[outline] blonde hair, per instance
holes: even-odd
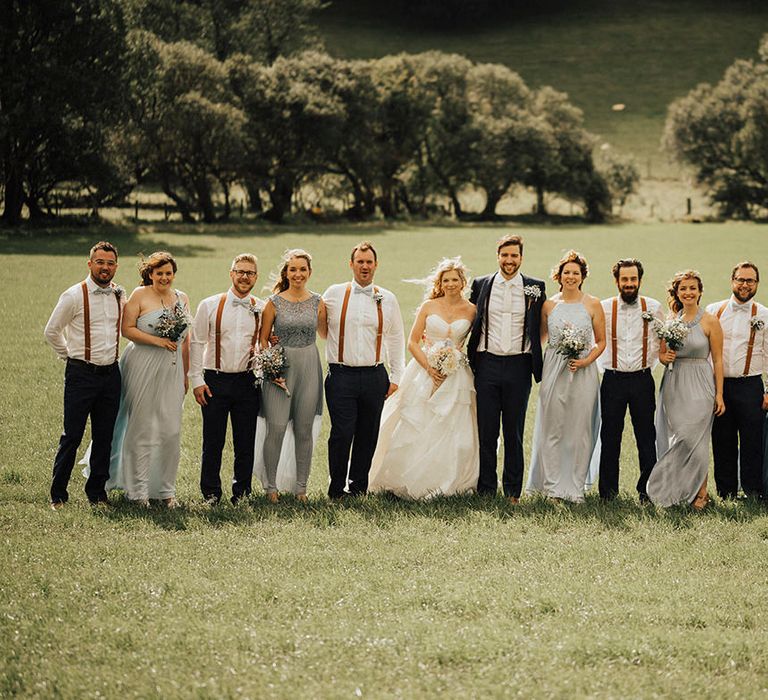
[[[279,293],[288,289],[290,284],[287,278],[287,271],[289,262],[293,258],[301,258],[306,260],[309,270],[312,270],[311,262],[312,258],[308,252],[300,248],[290,249],[285,251],[282,257],[283,263],[279,271],[277,280],[273,288],[273,293]]]
[[[676,273],[670,282],[667,289],[668,297],[668,304],[671,310],[678,313],[684,307],[677,294],[679,286],[684,279],[693,279],[697,280],[700,294],[697,303],[698,304],[701,298],[703,291],[703,284],[700,273],[692,268]]]
[[[462,261],[460,256],[452,258],[445,258],[441,260],[430,274],[429,280],[431,283],[431,287],[427,292],[425,299],[437,299],[445,295],[442,289],[442,278],[445,272],[452,271],[456,271],[458,274],[463,286],[466,287],[469,274],[468,270]]]
[[[231,265],[231,270],[234,270],[237,263],[245,261],[253,264],[258,273],[257,258],[253,254],[247,253],[241,253],[234,258]]]
[[[146,258],[141,253],[138,267],[139,273],[141,277],[143,286],[152,286],[151,274],[154,270],[167,264],[171,264],[174,273],[177,273],[177,264],[172,254],[166,251],[155,251]]]
[[[582,274],[582,283],[578,286],[581,289],[583,282],[588,276],[589,270],[586,259],[579,253],[572,249],[567,252],[561,259],[551,273],[551,279],[559,283],[562,292],[562,284],[561,280],[562,272],[565,266],[570,263],[574,263],[578,265]]]

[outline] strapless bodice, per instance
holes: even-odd
[[[426,340],[431,343],[448,339],[451,340],[456,347],[460,348],[463,344],[471,328],[471,321],[467,319],[458,319],[449,323],[437,314],[429,314],[426,319],[425,330]]]

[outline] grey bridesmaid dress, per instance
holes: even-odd
[[[663,506],[692,503],[708,474],[710,459],[710,441],[715,393],[714,373],[709,360],[710,349],[709,342],[700,324],[704,312],[700,310],[694,320],[688,324],[690,330],[683,347],[678,351],[672,370],[665,369],[660,391],[656,418],[657,452],[660,456],[652,471],[647,484],[647,493],[653,503]]]

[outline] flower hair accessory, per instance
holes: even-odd
[[[750,319],[750,326],[752,330],[758,331],[762,330],[765,326],[765,322],[761,319],[755,316]]]

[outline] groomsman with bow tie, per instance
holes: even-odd
[[[740,484],[746,496],[759,497],[763,495],[762,471],[764,411],[768,410],[768,396],[765,392],[762,377],[768,358],[768,335],[765,328],[768,321],[768,309],[753,300],[759,285],[759,271],[754,263],[745,260],[733,268],[731,278],[731,298],[708,305],[707,311],[717,316],[723,329],[724,402],[727,410],[723,415],[715,417],[712,430],[712,439],[716,488],[721,498],[736,498]]]
[[[105,507],[108,503],[105,486],[108,479],[113,430],[119,407],[121,387],[121,379],[118,360],[122,313],[125,302],[124,290],[112,282],[118,266],[118,251],[110,242],[100,241],[91,248],[88,263],[90,274],[85,280],[67,289],[60,297],[45,328],[45,338],[62,360],[66,361],[64,393],[64,428],[54,462],[50,498],[51,509],[60,510],[68,500],[67,487],[89,415],[93,441],[90,459],[90,474],[86,482],[85,491],[90,504]]]
[[[369,472],[378,437],[380,419],[385,400],[396,391],[404,370],[404,330],[398,302],[393,293],[372,283],[378,263],[376,251],[370,242],[364,241],[353,247],[349,264],[353,275],[353,281],[330,286],[323,295],[328,318],[326,351],[328,374],[325,381],[325,394],[331,422],[328,450],[330,480],[328,497],[339,501],[346,495],[361,495],[367,493]],[[389,375],[385,366],[385,360],[389,365]]]
[[[523,441],[525,420],[532,375],[537,382],[541,381],[542,357],[540,334],[541,310],[546,297],[544,281],[524,276],[520,271],[523,258],[523,238],[517,235],[506,235],[497,242],[497,260],[499,268],[495,273],[472,280],[470,300],[478,308],[467,346],[468,359],[475,375],[480,456],[478,493],[491,495],[497,492],[497,446],[501,421],[505,448],[502,482],[504,494],[512,504],[517,504],[521,493],[524,468]]]
[[[231,500],[233,504],[251,493],[255,435],[259,404],[259,394],[252,369],[263,303],[251,294],[257,279],[257,258],[245,252],[234,258],[230,271],[231,286],[228,291],[208,297],[200,302],[193,324],[190,349],[189,381],[196,401],[200,405],[203,419],[203,439],[200,486],[203,497],[208,505],[217,505],[222,497],[220,470],[227,429],[227,420],[231,420],[234,452],[234,474]]]
[[[629,409],[637,446],[640,474],[636,487],[641,502],[647,502],[646,484],[656,461],[655,400],[655,387],[652,371],[658,360],[659,342],[651,320],[643,317],[645,313],[661,322],[664,318],[661,305],[657,300],[639,295],[644,270],[641,262],[634,258],[617,260],[612,269],[619,295],[601,301],[606,321],[606,351],[598,360],[604,372],[601,387],[601,446],[599,472],[599,491],[601,498],[607,500],[617,497],[619,490],[619,461],[626,410]]]

